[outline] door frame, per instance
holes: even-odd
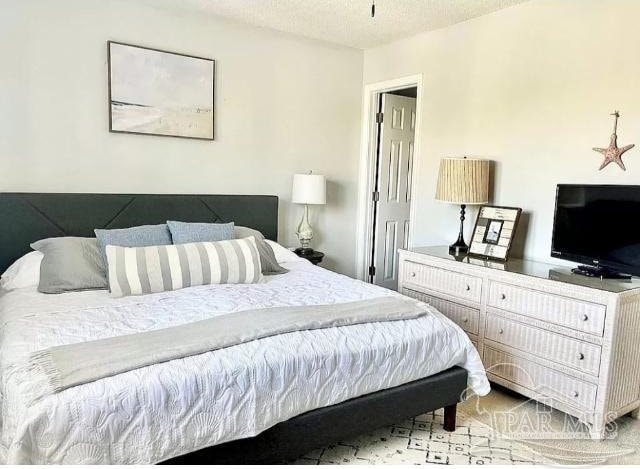
[[[419,172],[422,112],[422,74],[417,74],[364,85],[361,139],[358,185],[358,201],[357,216],[355,270],[357,279],[366,281],[368,277],[368,270],[372,246],[373,204],[373,193],[375,172],[377,128],[376,117],[378,96],[383,93],[416,86],[416,118],[414,138],[414,150],[412,167],[410,215],[408,242],[409,247],[413,247],[415,211],[414,195],[416,194],[417,182]]]

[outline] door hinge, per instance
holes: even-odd
[[[376,123],[380,124],[383,123],[383,119],[384,115],[383,112],[380,112],[376,113]]]
[[[375,276],[376,269],[375,266],[369,266],[368,273],[369,271],[369,276]]]
[[[380,195],[378,191],[374,191],[372,197],[374,202],[378,202],[379,201],[379,197]]]

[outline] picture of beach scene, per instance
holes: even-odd
[[[214,139],[214,114],[213,103],[215,62],[213,60],[167,52],[113,42],[109,42],[110,130],[114,132],[120,132],[205,139]]]

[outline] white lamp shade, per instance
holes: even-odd
[[[325,176],[313,174],[295,174],[293,179],[292,198],[292,203],[305,204],[326,204],[326,181]]]

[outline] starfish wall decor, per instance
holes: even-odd
[[[627,151],[634,147],[634,144],[627,145],[618,149],[617,142],[617,125],[620,115],[618,111],[614,111],[611,115],[615,117],[614,128],[608,148],[594,148],[592,149],[604,155],[604,160],[599,169],[600,170],[606,167],[609,163],[614,162],[621,168],[626,171],[626,168],[622,160],[622,155]]]

